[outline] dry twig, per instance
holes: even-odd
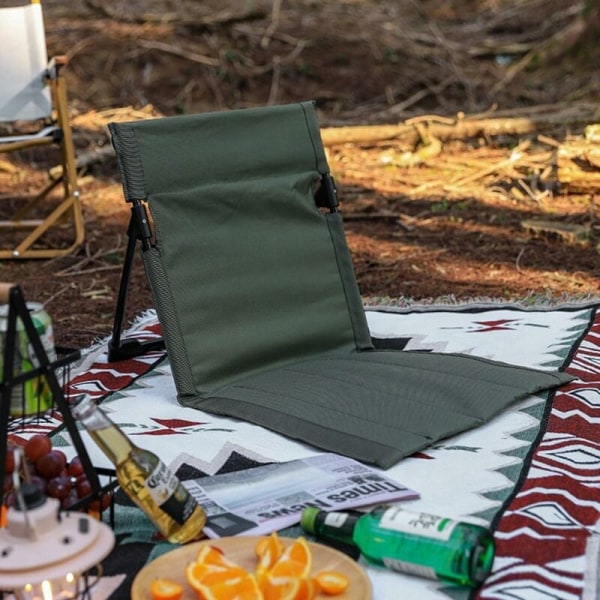
[[[89,243],[85,245],[85,257],[73,264],[57,272],[55,276],[62,277],[70,277],[74,275],[89,274],[98,271],[108,270],[117,268],[121,268],[121,265],[107,265],[100,262],[103,257],[118,254],[122,249],[122,240],[120,235],[116,245],[112,248],[107,250],[100,248],[92,255]],[[91,269],[83,270],[85,266],[101,263],[98,266]]]
[[[138,40],[138,45],[146,49],[151,49],[158,50],[181,57],[194,62],[208,66],[217,67],[221,64],[220,60],[210,57],[162,42],[149,40]]]

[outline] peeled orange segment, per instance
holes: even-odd
[[[178,600],[183,596],[184,590],[183,586],[176,582],[165,578],[160,578],[152,581],[150,585],[150,591],[152,600]]]
[[[337,571],[321,571],[315,575],[314,580],[315,581],[319,591],[321,591],[327,595],[335,595],[342,594],[348,588],[350,581],[346,575]]]

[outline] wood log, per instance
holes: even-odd
[[[503,134],[508,135],[519,135],[532,134],[536,132],[536,124],[529,119],[522,118],[508,119],[492,119],[478,120],[458,120],[453,124],[433,122],[427,124],[427,131],[431,136],[443,141],[454,139],[466,139],[478,137],[483,135],[494,136]],[[323,129],[322,134],[323,143],[327,146],[333,146],[347,143],[364,144],[394,140],[400,145],[413,146],[420,141],[421,137],[418,128],[412,124],[355,126]]]
[[[365,145],[394,140],[396,144],[402,147],[413,147],[420,141],[421,133],[419,128],[425,128],[429,135],[443,142],[454,139],[471,139],[483,136],[492,137],[503,135],[517,136],[539,134],[553,134],[558,129],[564,130],[568,127],[584,126],[598,117],[599,110],[596,104],[584,103],[578,105],[567,106],[561,105],[550,105],[527,109],[515,110],[489,115],[475,115],[451,119],[434,115],[417,117],[400,124],[330,127],[323,128],[321,134],[325,146],[334,146],[348,143]]]
[[[552,221],[541,219],[530,219],[521,221],[522,227],[531,231],[537,234],[547,234],[559,236],[568,243],[585,243],[589,241],[592,232],[590,224],[583,224],[569,223],[562,221]]]

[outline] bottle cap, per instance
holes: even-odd
[[[473,580],[481,584],[487,577],[491,570],[494,558],[495,551],[495,547],[492,535],[488,530],[472,550],[470,559],[472,576]]]
[[[85,417],[95,410],[96,406],[91,397],[87,397],[83,394],[76,397],[74,403],[71,408],[71,411],[74,417],[79,420]]]
[[[316,532],[315,524],[317,516],[322,511],[318,508],[314,507],[308,507],[303,510],[300,523],[302,528],[307,532],[311,534],[315,534]]]

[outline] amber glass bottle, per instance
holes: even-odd
[[[73,414],[84,426],[92,438],[108,458],[115,466],[117,479],[121,487],[127,494],[146,514],[158,529],[172,543],[185,543],[199,536],[206,521],[205,512],[179,480],[154,453],[134,445],[119,427],[88,397],[74,405]]]

